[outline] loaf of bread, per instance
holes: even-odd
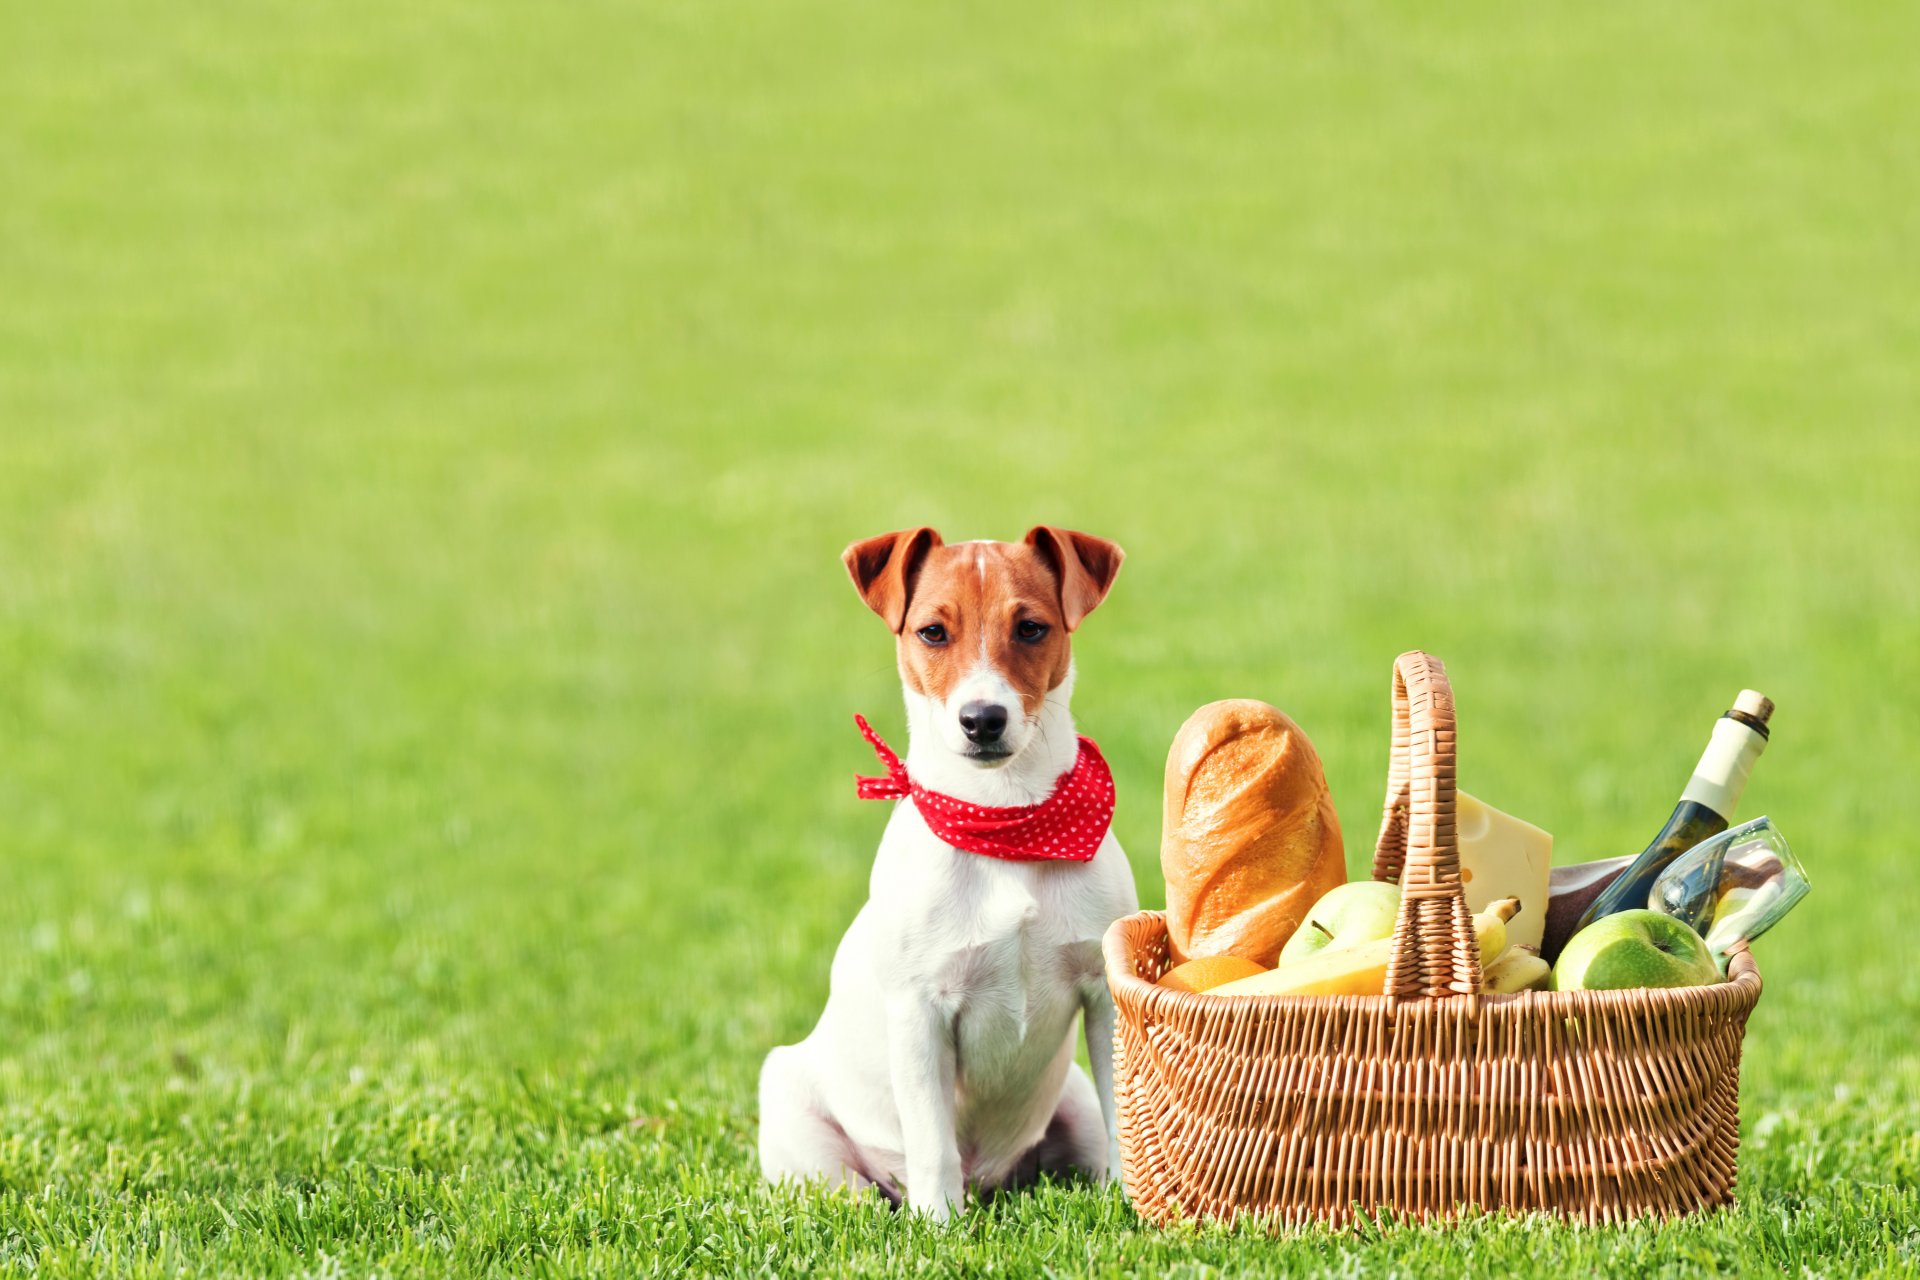
[[[1226,700],[1205,705],[1188,718],[1174,739],[1166,766],[1161,860],[1166,884],[1169,933],[1174,964],[1196,956],[1233,954],[1269,967],[1317,898],[1346,879],[1342,837],[1320,759],[1307,737],[1291,719],[1275,708],[1254,700]]]

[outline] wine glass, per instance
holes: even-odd
[[[1804,869],[1778,828],[1764,815],[1723,832],[1693,847],[1660,873],[1648,895],[1648,907],[1685,921],[1703,936],[1723,973],[1728,967],[1730,951],[1738,944],[1756,938],[1784,916],[1811,888]]]

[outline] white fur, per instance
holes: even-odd
[[[906,693],[911,747],[906,761],[913,776],[935,791],[973,800],[965,791],[985,786],[990,793],[1022,798],[974,802],[996,805],[1029,805],[1045,797],[1060,774],[1072,767],[1077,744],[1066,708],[1073,680],[1072,668],[1060,687],[1048,695],[1038,716],[1020,715],[1023,705],[1019,692],[986,659],[984,638],[980,661],[943,702],[925,695]],[[978,762],[964,758],[969,746],[959,720],[960,709],[974,702],[996,703],[1009,711],[1009,719],[998,745],[1012,754],[1002,761]],[[1026,749],[1048,722],[1055,702],[1069,733],[1066,743],[1041,744],[1041,754],[1017,772],[1014,766],[1028,760]],[[1010,775],[1001,785],[980,782],[982,770]],[[1044,771],[1056,763],[1060,766],[1048,775]],[[949,789],[950,782],[962,790]]]
[[[769,1179],[823,1179],[832,1185],[875,1186],[937,1220],[946,1220],[961,1203],[966,1185],[989,1188],[1030,1167],[1118,1178],[1120,1163],[1112,1084],[1113,1007],[1104,976],[1099,943],[1111,920],[1138,909],[1131,871],[1111,830],[1088,863],[1019,863],[958,851],[934,836],[910,800],[896,802],[872,869],[869,897],[835,952],[826,1009],[808,1038],[769,1053],[761,1075],[760,1161]],[[985,806],[1026,805],[1043,801],[1077,757],[1077,736],[1069,710],[1072,670],[1033,718],[1015,714],[1003,739],[1015,754],[994,768],[965,759],[956,708],[1007,683],[989,668],[967,677],[946,704],[908,692],[908,772],[932,790]],[[1075,1018],[1083,1017],[1093,1081],[1073,1061]],[[1019,695],[1006,688],[1005,704],[1019,712]]]

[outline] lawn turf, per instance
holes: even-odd
[[[0,1263],[6,1274],[1401,1274],[1920,1274],[1920,872],[1911,837],[1920,707],[1920,96],[1912,6],[912,5],[196,2],[157,6],[66,0],[0,9]],[[763,1189],[753,1163],[758,1058],[811,1025],[885,815],[852,797],[856,709],[901,733],[888,636],[850,591],[835,557],[849,539],[924,521],[955,537],[1014,537],[1042,518],[1115,536],[1131,554],[1114,595],[1077,636],[1080,724],[1104,744],[1143,901],[1156,906],[1160,763],[1175,726],[1203,700],[1257,695],[1294,713],[1324,756],[1359,872],[1380,802],[1391,657],[1416,645],[1446,657],[1460,697],[1462,782],[1556,833],[1562,861],[1636,850],[1662,821],[1716,714],[1747,684],[1781,705],[1743,812],[1773,814],[1805,857],[1816,891],[1757,951],[1768,983],[1746,1040],[1739,1208],[1685,1225],[1583,1231],[1512,1219],[1298,1238],[1145,1227],[1115,1191],[1063,1185],[1000,1200],[945,1232],[863,1203]]]

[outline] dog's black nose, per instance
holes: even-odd
[[[961,708],[958,719],[967,739],[976,744],[984,745],[998,742],[1006,727],[1008,719],[1007,709],[999,704],[983,702],[971,702]]]

